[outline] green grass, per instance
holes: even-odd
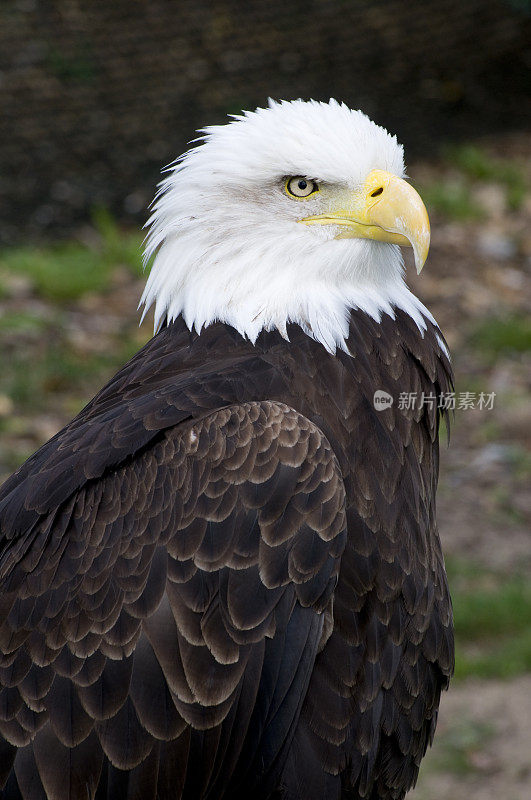
[[[525,177],[521,168],[516,162],[495,158],[476,145],[465,144],[446,149],[446,159],[449,164],[458,168],[466,175],[475,180],[498,183],[504,186],[506,190],[507,203],[511,209],[519,209],[523,202],[527,188]]]
[[[105,294],[117,269],[124,267],[137,277],[142,273],[141,234],[124,232],[103,208],[93,212],[93,230],[87,242],[76,240],[45,245],[10,248],[0,252],[0,294],[2,289],[2,275],[20,275],[29,280],[29,296],[45,302],[21,307],[17,298],[12,306],[8,305],[0,317],[0,330],[3,342],[2,369],[0,373],[0,392],[13,400],[17,415],[27,415],[39,410],[43,412],[57,410],[72,413],[78,410],[97,388],[141,346],[138,333],[137,318],[133,315],[130,326],[123,329],[109,340],[108,346],[100,352],[78,347],[68,335],[72,324],[65,307],[91,293]],[[9,297],[10,285],[6,279],[4,294]]]
[[[452,220],[461,221],[468,221],[481,219],[484,215],[484,209],[472,198],[470,187],[463,181],[437,180],[423,186],[419,190],[429,212],[433,210]]]
[[[485,646],[475,651],[461,652],[456,662],[455,681],[473,676],[486,679],[508,679],[528,672],[531,668],[531,631],[526,631],[519,637],[504,637],[502,641],[493,644],[489,647]]]
[[[19,414],[23,415],[38,410],[44,411],[59,404],[70,403],[69,410],[78,410],[94,392],[94,388],[102,384],[139,349],[142,343],[138,337],[138,328],[134,325],[130,332],[122,332],[105,352],[81,352],[69,342],[63,327],[61,314],[56,314],[53,319],[43,321],[26,314],[9,313],[2,320],[0,328],[13,335],[10,340],[17,343],[19,353],[15,359],[6,358],[0,376],[0,394],[4,394],[11,398]],[[20,344],[23,338],[24,344],[22,350]]]
[[[49,324],[46,318],[39,316],[32,312],[22,311],[8,311],[0,315],[0,333],[10,336],[11,335],[39,334]]]
[[[128,267],[134,275],[141,276],[143,272],[142,257],[142,245],[143,237],[141,233],[136,231],[125,231],[117,225],[114,219],[105,208],[93,208],[92,217],[93,224],[100,237],[102,255],[108,264],[122,264]]]
[[[511,465],[517,478],[524,479],[531,479],[531,452],[525,447],[515,445],[511,451]]]
[[[522,207],[529,185],[522,165],[513,160],[495,158],[482,148],[472,144],[464,144],[445,148],[443,152],[443,163],[452,173],[423,184],[419,189],[429,211],[435,211],[450,220],[461,222],[480,220],[486,216],[487,210],[474,198],[473,189],[480,182],[496,183],[504,188],[507,206],[512,210],[517,210]]]
[[[478,770],[474,765],[473,756],[484,747],[487,742],[494,736],[495,732],[494,726],[481,722],[474,721],[464,717],[454,722],[444,731],[439,731],[436,736],[436,746],[423,767],[422,773],[431,772],[449,772],[456,775],[465,776]]]
[[[37,358],[31,358],[31,369],[24,363],[18,361],[6,367],[0,379],[0,391],[11,398],[19,411],[23,413],[41,407],[44,398],[65,392],[77,394],[83,392],[84,387],[114,366],[115,358],[106,354],[88,355],[76,353],[60,338],[47,341]]]
[[[6,271],[23,274],[30,278],[37,294],[45,299],[60,303],[76,299],[89,291],[102,291],[107,287],[109,278],[108,264],[101,258],[100,254],[78,243],[69,242],[41,249],[30,247],[21,247],[3,253],[0,257],[0,268]]]
[[[522,315],[514,314],[508,316],[483,320],[472,330],[469,336],[469,343],[489,357],[496,358],[501,354],[511,352],[521,353],[531,350],[531,319]]]
[[[483,582],[476,579],[464,585],[465,592],[459,589],[459,581],[455,580],[457,591],[453,594],[456,634],[470,642],[522,633],[531,628],[531,587],[523,576],[513,576],[505,578],[498,578],[487,571],[483,576]]]
[[[531,585],[523,575],[504,576],[467,563],[450,559],[447,566],[454,611],[454,619],[456,642],[456,664],[455,679],[473,676],[485,678],[507,678],[531,670]]]
[[[93,215],[96,234],[93,246],[77,241],[71,241],[40,247],[31,246],[6,249],[0,253],[0,272],[18,274],[28,277],[37,295],[46,300],[61,304],[76,300],[88,292],[99,292],[107,290],[114,269],[122,264],[138,276],[142,271],[140,234],[123,233],[104,209],[97,209]]]

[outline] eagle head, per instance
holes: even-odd
[[[393,307],[402,307],[422,326],[420,304],[405,286],[400,245],[412,245],[418,272],[423,267],[429,248],[430,232],[428,216],[419,194],[404,179],[403,149],[394,137],[363,114],[331,99],[328,103],[300,100],[288,102],[270,102],[268,107],[234,116],[228,124],[204,128],[196,145],[169,166],[153,203],[145,255],[153,263],[141,302],[145,312],[155,304],[155,327],[182,315],[188,326],[197,330],[217,320],[229,324],[254,342],[261,330],[278,329],[285,337],[287,323],[296,323],[331,352],[345,345],[351,308],[360,308],[379,320],[382,313],[393,313]]]

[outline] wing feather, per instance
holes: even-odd
[[[3,553],[5,591],[0,610],[0,748],[10,766],[0,774],[9,798],[71,800],[180,797],[220,796],[245,775],[249,787],[259,780],[274,782],[294,731],[319,645],[346,538],[344,485],[335,456],[324,434],[302,415],[279,403],[265,401],[227,407],[169,429],[122,466],[97,477],[106,435],[92,437],[85,467],[87,482],[57,507],[37,518],[30,533],[15,538]],[[42,510],[54,496],[50,473],[49,495],[44,501],[46,473],[27,505]],[[111,446],[119,451],[127,431],[117,420]]]

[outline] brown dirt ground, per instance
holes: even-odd
[[[414,800],[529,800],[531,793],[531,676],[525,675],[508,682],[470,680],[453,688],[443,697],[434,745],[423,762],[417,787],[407,797]]]

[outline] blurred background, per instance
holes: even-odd
[[[531,795],[531,402],[531,0],[292,0],[87,0],[2,0],[0,7],[0,482],[72,417],[102,385],[151,335],[151,320],[139,328],[136,307],[142,290],[141,231],[161,168],[184,150],[198,128],[275,99],[334,97],[362,110],[396,134],[406,147],[409,176],[426,201],[432,222],[432,250],[420,280],[408,269],[409,284],[433,312],[450,343],[456,376],[456,411],[449,449],[442,437],[438,515],[454,601],[458,652],[455,680],[442,705],[436,746],[425,760],[413,799],[525,800]],[[495,396],[485,407],[480,394]]]

